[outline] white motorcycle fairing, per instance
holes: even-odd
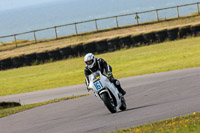
[[[99,97],[104,103],[111,113],[114,113],[120,109],[120,110],[124,110],[126,109],[126,105],[124,97],[119,92],[118,90],[113,83],[111,83],[107,77],[103,75],[102,75],[100,71],[96,71],[98,72],[95,72],[90,75],[89,74],[89,79],[90,83],[89,84],[89,88],[93,88],[92,89],[94,92],[95,96]],[[107,107],[110,105],[114,107]],[[110,100],[110,104],[109,102]],[[108,103],[109,105],[107,105]],[[123,108],[122,106],[123,104]],[[107,97],[109,98],[106,98]]]

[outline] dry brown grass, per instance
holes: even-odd
[[[190,17],[175,19],[164,21],[157,23],[152,23],[139,25],[137,26],[135,25],[118,29],[108,30],[106,31],[96,32],[88,34],[84,34],[77,36],[73,36],[61,39],[55,40],[57,39],[50,39],[40,43],[34,44],[34,40],[33,43],[29,45],[25,44],[28,42],[24,42],[20,45],[21,44],[17,44],[22,47],[19,47],[8,50],[4,50],[9,48],[10,47],[15,47],[15,45],[14,44],[6,45],[1,45],[0,48],[1,52],[0,53],[0,59],[17,56],[24,54],[27,54],[35,52],[40,52],[64,47],[70,45],[74,45],[80,43],[84,43],[88,42],[101,40],[104,39],[111,38],[119,36],[134,35],[148,32],[155,31],[163,29],[167,29],[175,27],[179,27],[183,26],[188,25],[200,24],[200,16],[193,16],[195,17]],[[22,46],[24,45],[26,45],[26,46]]]

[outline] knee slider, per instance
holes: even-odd
[[[120,83],[117,79],[115,83],[116,85],[120,85]]]

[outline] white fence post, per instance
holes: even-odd
[[[17,42],[16,35],[14,35],[14,37],[16,48],[17,46]]]
[[[56,39],[58,39],[57,28],[55,25],[55,31]]]
[[[176,6],[177,10],[177,17],[179,18],[180,17],[179,12],[179,6]]]
[[[115,19],[116,17],[116,23],[117,29],[119,27],[118,22],[118,17],[116,15]]]
[[[158,9],[156,11],[157,20],[159,23],[159,18]]]
[[[75,22],[74,26],[75,24],[75,29],[76,35],[78,35],[77,24]]]
[[[35,43],[37,43],[36,32],[35,34],[36,31],[33,32],[34,34]]]
[[[98,30],[97,20],[95,18],[95,22],[96,30],[97,32]]]

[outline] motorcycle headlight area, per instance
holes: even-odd
[[[100,74],[97,72],[93,74],[93,78],[92,79],[93,81],[101,79],[100,78]]]

